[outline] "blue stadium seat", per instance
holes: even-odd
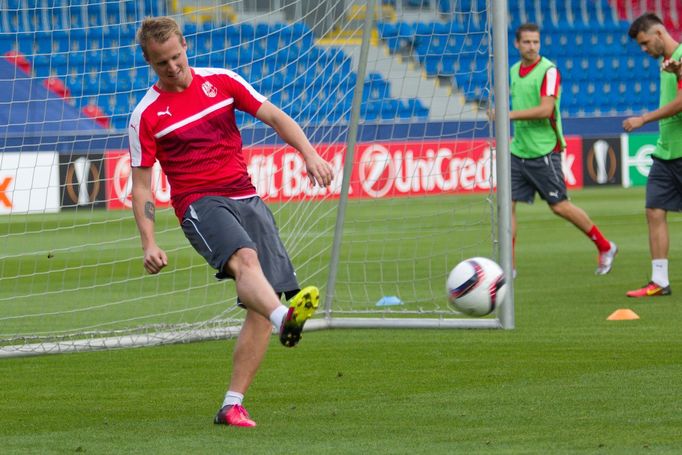
[[[68,7],[68,14],[66,15],[67,21],[63,25],[71,29],[84,29],[88,24],[88,20],[87,11],[84,5],[78,4],[73,4]]]
[[[97,49],[91,49],[86,51],[84,56],[85,62],[84,62],[86,70],[91,70],[101,71],[103,67],[103,60],[102,55],[103,55],[101,51]]]
[[[79,28],[81,29],[74,29],[69,31],[66,37],[68,46],[71,51],[82,51],[86,49],[87,45],[86,34],[85,29]]]
[[[97,73],[91,72],[86,75],[83,81],[82,90],[83,95],[86,96],[96,95],[100,93],[100,79]]]
[[[37,31],[34,36],[35,43],[34,52],[41,54],[49,54],[53,52],[53,36],[52,32],[46,31]]]
[[[454,9],[450,0],[438,0],[437,4],[438,6],[438,12],[442,14],[447,14],[452,13]]]
[[[168,14],[168,7],[165,0],[143,0],[143,16],[163,16]]]
[[[242,42],[247,41],[253,41],[255,38],[255,28],[251,23],[244,22],[239,25],[240,34]]]
[[[41,77],[41,78],[50,76],[52,73],[52,68],[50,56],[49,54],[42,54],[36,55],[33,59],[32,66],[33,70],[37,77]]]
[[[34,42],[35,44],[34,36],[35,36],[33,32],[22,31],[16,34],[16,44],[17,50],[26,55],[30,55],[34,54]]]
[[[440,65],[438,71],[438,76],[446,77],[450,77],[455,76],[460,69],[460,64],[458,55],[453,54],[446,54],[442,55]]]
[[[129,115],[122,115],[114,114],[112,117],[111,127],[115,129],[121,130],[129,128],[128,127]]]
[[[260,87],[259,91],[270,94],[279,91],[284,85],[284,77],[281,73],[277,72],[275,73],[271,73],[263,77],[260,83]]]
[[[423,63],[425,72],[427,77],[436,77],[442,72],[443,68],[443,56],[426,56]]]
[[[380,39],[385,39],[389,37],[395,37],[398,33],[398,29],[396,24],[392,22],[380,20],[377,20],[376,25],[377,31]]]
[[[83,73],[85,70],[85,51],[79,51],[77,52],[71,52],[66,56],[68,69],[71,71],[75,71]]]
[[[93,3],[86,6],[87,21],[89,26],[96,26],[105,24],[106,11],[103,4],[98,2],[99,3]]]
[[[261,22],[256,24],[255,29],[255,38],[260,38],[265,37],[269,34],[269,30],[270,28],[268,23],[264,22]]]
[[[372,100],[380,100],[390,96],[390,83],[382,79],[374,78],[368,78],[364,83],[363,95],[363,99]]]
[[[406,119],[415,118],[422,120],[427,120],[429,111],[418,98],[410,98],[403,101],[399,108],[398,117],[402,119]]]
[[[127,16],[124,7],[123,2],[107,0],[104,4],[104,10],[107,23],[112,24],[117,24],[123,22],[127,22]]]
[[[0,54],[3,54],[8,51],[16,47],[16,39],[17,39],[16,35],[8,33],[0,33]]]
[[[198,30],[197,25],[195,22],[185,22],[182,27],[183,33],[187,39],[188,35],[192,35],[196,34]]]
[[[381,109],[381,105],[380,101],[376,100],[368,100],[362,102],[361,106],[360,113],[363,119],[370,121],[378,119],[380,115]]]
[[[411,24],[402,21],[397,23],[398,32],[397,41],[398,42],[393,45],[398,47],[394,50],[396,50],[413,44],[415,36],[415,31]]]

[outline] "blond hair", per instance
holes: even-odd
[[[145,56],[147,55],[147,46],[150,41],[154,41],[160,43],[164,43],[174,35],[178,37],[182,44],[184,41],[184,37],[177,22],[173,18],[166,16],[161,17],[148,17],[144,19],[136,34],[136,39],[142,49]]]

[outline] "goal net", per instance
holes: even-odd
[[[141,19],[151,15],[171,15],[180,23],[187,40],[190,66],[232,68],[301,125],[322,156],[332,162],[337,177],[330,189],[311,188],[300,156],[270,129],[248,115],[238,115],[249,170],[259,193],[271,208],[302,285],[317,284],[323,297],[322,308],[306,329],[337,327],[502,327],[498,315],[477,319],[466,318],[449,307],[444,282],[453,265],[470,256],[499,257],[497,200],[492,126],[485,113],[492,96],[491,14],[484,1],[305,1],[301,0],[201,1],[91,1],[4,0],[0,25],[0,81],[5,88],[0,95],[0,333],[0,357],[146,345],[236,336],[245,315],[236,305],[234,282],[215,280],[212,270],[186,241],[170,206],[170,189],[164,173],[156,166],[153,181],[157,207],[156,240],[169,256],[169,266],[155,277],[144,273],[139,237],[130,207],[130,166],[127,148],[127,116],[155,79],[133,38]]]

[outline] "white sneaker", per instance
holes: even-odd
[[[596,275],[604,275],[608,274],[611,270],[614,259],[618,251],[618,248],[616,244],[610,241],[611,248],[607,251],[599,254],[599,264],[595,272]]]

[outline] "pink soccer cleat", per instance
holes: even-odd
[[[670,286],[661,287],[652,281],[645,286],[639,289],[629,291],[626,293],[627,297],[633,297],[638,298],[638,297],[661,296],[666,296],[671,295],[671,290]]]
[[[214,423],[232,426],[243,427],[256,427],[256,422],[251,419],[247,411],[240,405],[228,405],[221,408],[214,418]]]

